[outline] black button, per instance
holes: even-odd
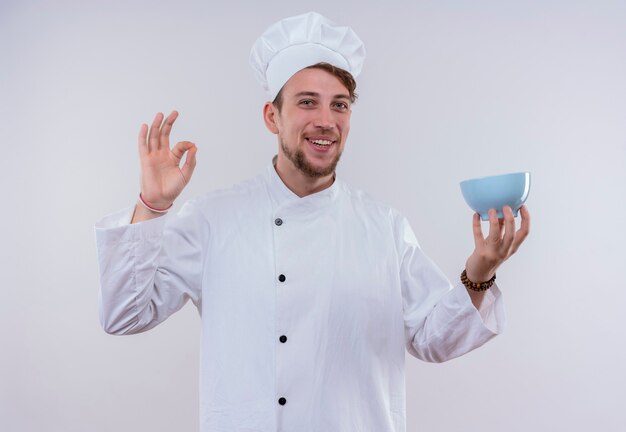
[[[280,226],[281,226],[283,222],[281,218],[276,218],[274,222],[275,222],[275,225]]]
[[[281,405],[285,405],[287,401],[286,400],[284,397],[281,397],[278,401],[279,404]]]
[[[280,282],[284,282],[286,279],[285,275],[281,274],[282,275],[279,275],[278,279]]]
[[[285,335],[281,335],[279,339],[281,343],[285,343],[287,341],[287,337]]]

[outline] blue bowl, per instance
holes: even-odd
[[[528,196],[530,188],[530,172],[520,172],[494,176],[484,177],[462,181],[460,185],[463,196],[468,205],[475,211],[480,214],[481,220],[488,220],[488,211],[493,208],[497,210],[498,214],[498,218],[503,218],[502,208],[507,205],[511,207],[514,216],[517,217],[519,208],[523,205]]]

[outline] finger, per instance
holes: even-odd
[[[190,180],[196,165],[196,160],[197,146],[193,144],[189,149],[187,154],[185,163],[181,169],[181,172],[187,184]]]
[[[176,144],[171,150],[172,154],[180,161],[186,152],[193,146],[195,146],[195,144],[191,142],[187,141],[181,141]]]
[[[165,120],[161,128],[160,133],[160,141],[159,139],[160,147],[158,148],[165,148],[169,149],[169,138],[170,132],[175,121],[178,116],[178,112],[174,110]]]
[[[502,239],[502,253],[506,256],[508,256],[510,248],[516,236],[515,227],[515,222],[512,210],[508,205],[503,208],[504,222],[504,235]]]
[[[497,216],[497,211],[494,209],[490,209],[488,213],[489,217],[489,225],[490,223],[489,233],[487,237],[487,241],[493,243],[498,243],[501,239],[501,235],[502,227],[499,220]]]
[[[142,156],[150,152],[147,143],[147,137],[148,127],[145,123],[141,125],[138,137],[138,147],[140,156]]]
[[[159,144],[159,133],[161,124],[163,120],[163,114],[159,112],[155,117],[150,128],[148,136],[148,143],[149,151],[153,151],[158,150]]]
[[[480,215],[478,213],[474,213],[473,218],[473,232],[475,244],[475,247],[478,248],[484,242],[484,238],[482,230]]]
[[[511,254],[515,253],[519,247],[529,234],[530,230],[530,214],[526,207],[522,206],[520,209],[521,218],[522,218],[520,229],[516,232],[515,239],[511,247]]]

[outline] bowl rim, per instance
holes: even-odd
[[[466,184],[470,182],[485,180],[490,179],[500,178],[507,177],[511,176],[524,175],[530,179],[530,174],[532,174],[528,171],[522,171],[518,172],[515,172],[496,175],[492,175],[486,176],[467,179],[460,182],[461,185]]]

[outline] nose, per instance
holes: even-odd
[[[317,111],[317,115],[314,121],[314,126],[323,129],[333,129],[335,126],[335,120],[333,114],[330,107],[321,107]]]

